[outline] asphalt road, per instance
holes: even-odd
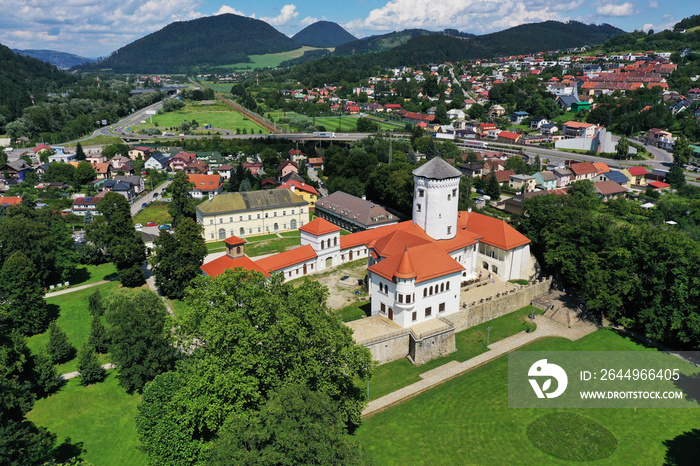
[[[137,215],[141,209],[143,203],[150,203],[154,201],[154,193],[158,194],[157,198],[158,200],[162,198],[162,192],[172,181],[167,181],[161,185],[154,190],[149,192],[142,197],[134,201],[134,202],[131,206],[131,216],[133,217]]]
[[[308,167],[307,172],[309,176],[311,179],[320,183],[321,181],[319,178],[316,170],[310,167]],[[319,187],[318,191],[322,198],[328,195],[328,192],[326,188]]]

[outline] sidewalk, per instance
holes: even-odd
[[[59,375],[58,378],[62,380],[68,380],[79,376],[79,371],[75,371],[68,373]],[[108,370],[113,369],[117,367],[116,365],[111,363],[109,363],[102,365],[102,369]]]
[[[103,280],[93,283],[79,286],[58,291],[50,292],[45,294],[43,298],[48,298],[61,295],[66,294],[77,291],[104,284],[110,282],[107,280]]]
[[[576,340],[597,330],[594,324],[579,321],[570,327],[538,315],[535,321],[538,328],[532,333],[522,332],[489,345],[489,351],[463,362],[454,361],[425,373],[422,380],[369,402],[367,406],[362,413],[363,417],[370,416],[416,396],[421,393],[513,351],[541,338],[554,337],[563,337],[572,340]]]

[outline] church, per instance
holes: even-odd
[[[226,239],[227,255],[201,266],[206,275],[215,276],[230,268],[241,267],[267,274],[282,273],[287,280],[322,271],[357,259],[366,259],[368,264],[367,285],[371,300],[371,315],[382,315],[404,328],[460,310],[460,287],[464,282],[493,274],[502,280],[528,278],[532,265],[528,239],[504,221],[474,212],[458,210],[460,172],[438,156],[414,170],[414,195],[412,220],[347,235],[340,236],[340,228],[319,217],[301,227],[301,247],[255,261],[244,255],[244,240],[234,237]]]

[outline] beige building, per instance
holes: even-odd
[[[309,204],[298,195],[287,189],[270,190],[236,193],[223,193],[201,204],[196,207],[197,221],[203,226],[205,241],[215,241],[222,240],[234,235],[243,238],[247,236],[264,234],[297,229],[309,222]]]

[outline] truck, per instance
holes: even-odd
[[[324,138],[335,138],[336,136],[337,135],[333,132],[314,132],[313,135],[313,137]]]

